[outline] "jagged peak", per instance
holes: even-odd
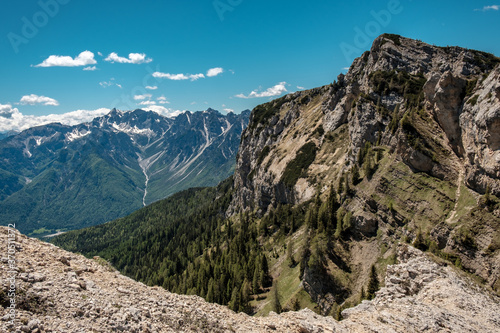
[[[469,49],[457,46],[438,46],[429,44],[419,40],[408,38],[399,35],[386,33],[381,35],[374,40],[370,49],[354,60],[346,76],[351,79],[358,79],[361,73],[377,71],[390,71],[394,70],[407,72],[411,74],[424,74],[432,72],[443,73],[450,71],[456,76],[464,78],[485,73],[490,71],[500,63],[500,59],[494,55],[486,52]]]

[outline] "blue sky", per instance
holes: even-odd
[[[3,1],[0,16],[0,131],[17,130],[49,121],[76,123],[107,112],[112,107],[127,110],[138,108],[152,109],[166,115],[185,110],[204,110],[209,107],[223,111],[233,110],[237,113],[287,93],[331,83],[352,62],[353,58],[369,48],[373,39],[383,32],[395,33],[438,45],[456,45],[485,51],[500,55],[500,1],[431,1],[389,0],[385,1],[205,0],[146,0],[142,1],[48,0],[24,0],[20,1]]]

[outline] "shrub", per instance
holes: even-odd
[[[474,95],[473,97],[469,98],[469,101],[468,99],[467,104],[472,104],[470,105],[475,106],[477,103],[479,96],[480,95]]]

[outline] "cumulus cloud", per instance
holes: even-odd
[[[39,96],[35,94],[29,94],[31,95],[26,95],[21,98],[20,103],[20,104],[25,105],[35,105],[39,104],[49,106],[58,106],[59,102],[55,99],[44,96]]]
[[[222,110],[226,111],[224,112],[231,113],[231,112],[234,113],[234,109],[228,108],[226,108]]]
[[[77,57],[73,58],[71,56],[67,56],[51,55],[45,60],[41,63],[34,67],[69,67],[86,66],[95,64],[98,62],[94,58],[94,53],[87,51],[82,51]]]
[[[159,105],[149,105],[151,106],[144,107],[143,110],[148,111],[153,111],[163,116],[168,117],[175,117],[182,113],[182,111],[178,110],[174,110],[170,108],[167,108],[163,106]]]
[[[148,63],[154,60],[146,57],[146,54],[142,53],[130,53],[128,57],[129,58],[119,57],[117,53],[113,52],[108,55],[109,56],[103,60],[113,63],[115,62],[120,63],[138,64],[147,63]]]
[[[475,9],[475,11],[488,11],[492,10],[496,11],[500,10],[500,6],[498,5],[491,5],[487,6],[483,6],[485,7],[479,9]]]
[[[21,131],[32,127],[44,125],[51,123],[58,122],[64,124],[73,126],[78,124],[92,121],[96,117],[102,116],[109,113],[110,109],[102,108],[95,110],[78,110],[61,114],[53,114],[41,116],[27,115],[22,114],[17,108],[12,108],[11,104],[2,105],[0,103],[0,128],[0,132],[11,131]]]
[[[212,68],[207,71],[207,77],[214,77],[224,72],[223,68],[219,67],[215,67],[217,68]]]
[[[214,77],[224,72],[223,68],[218,67],[216,68],[212,68],[207,71],[206,75],[201,73],[195,74],[182,74],[184,73],[174,74],[169,73],[155,72],[151,75],[156,78],[163,78],[176,81],[184,80],[188,80],[189,79],[192,81],[196,81],[196,80],[208,77]]]
[[[84,67],[83,70],[86,71],[93,71],[97,70],[97,67],[95,66],[87,66],[89,67]]]
[[[168,102],[166,98],[166,97],[162,95],[163,96],[158,97],[157,100],[159,104],[170,104],[169,100]]]
[[[152,94],[144,94],[142,95],[136,95],[132,98],[134,98],[134,100],[139,100],[150,99],[152,96]]]
[[[156,105],[156,102],[151,100],[147,100],[140,102],[139,105]]]
[[[190,74],[188,75],[180,73],[181,74],[174,74],[158,72],[155,72],[151,75],[156,78],[165,78],[171,80],[177,81],[182,80],[186,80],[191,79],[192,82],[201,78],[205,78],[205,75],[200,73],[198,74]]]
[[[302,90],[306,89],[304,88],[306,87],[298,86],[297,85],[297,89]]]
[[[249,95],[239,94],[234,97],[247,99],[252,98],[271,97],[280,95],[284,92],[288,92],[285,86],[287,82],[280,82],[280,83],[264,91],[259,92],[259,90],[255,90],[250,93]]]
[[[145,86],[145,89],[152,90],[156,90],[159,88],[156,86]]]

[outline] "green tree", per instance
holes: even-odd
[[[241,296],[239,288],[233,288],[231,299],[229,303],[229,308],[234,311],[237,312],[240,310],[241,300]]]
[[[253,294],[257,294],[259,292],[260,286],[260,282],[259,278],[260,278],[259,268],[256,266],[254,270],[254,272],[252,282],[252,286]]]
[[[297,264],[296,263],[293,253],[293,240],[291,240],[288,242],[287,249],[287,258],[290,262],[289,263],[289,267],[293,267]]]
[[[379,287],[379,282],[375,265],[372,265],[371,268],[370,276],[369,277],[369,281],[367,289],[367,298],[372,300],[375,296],[375,292],[378,291]]]
[[[359,183],[360,179],[359,169],[357,165],[355,163],[351,170],[352,174],[352,181],[353,185],[357,185]]]
[[[272,297],[271,302],[273,311],[279,314],[282,312],[282,308],[280,298],[277,281],[276,283],[276,280],[273,284],[272,291],[271,293]]]

